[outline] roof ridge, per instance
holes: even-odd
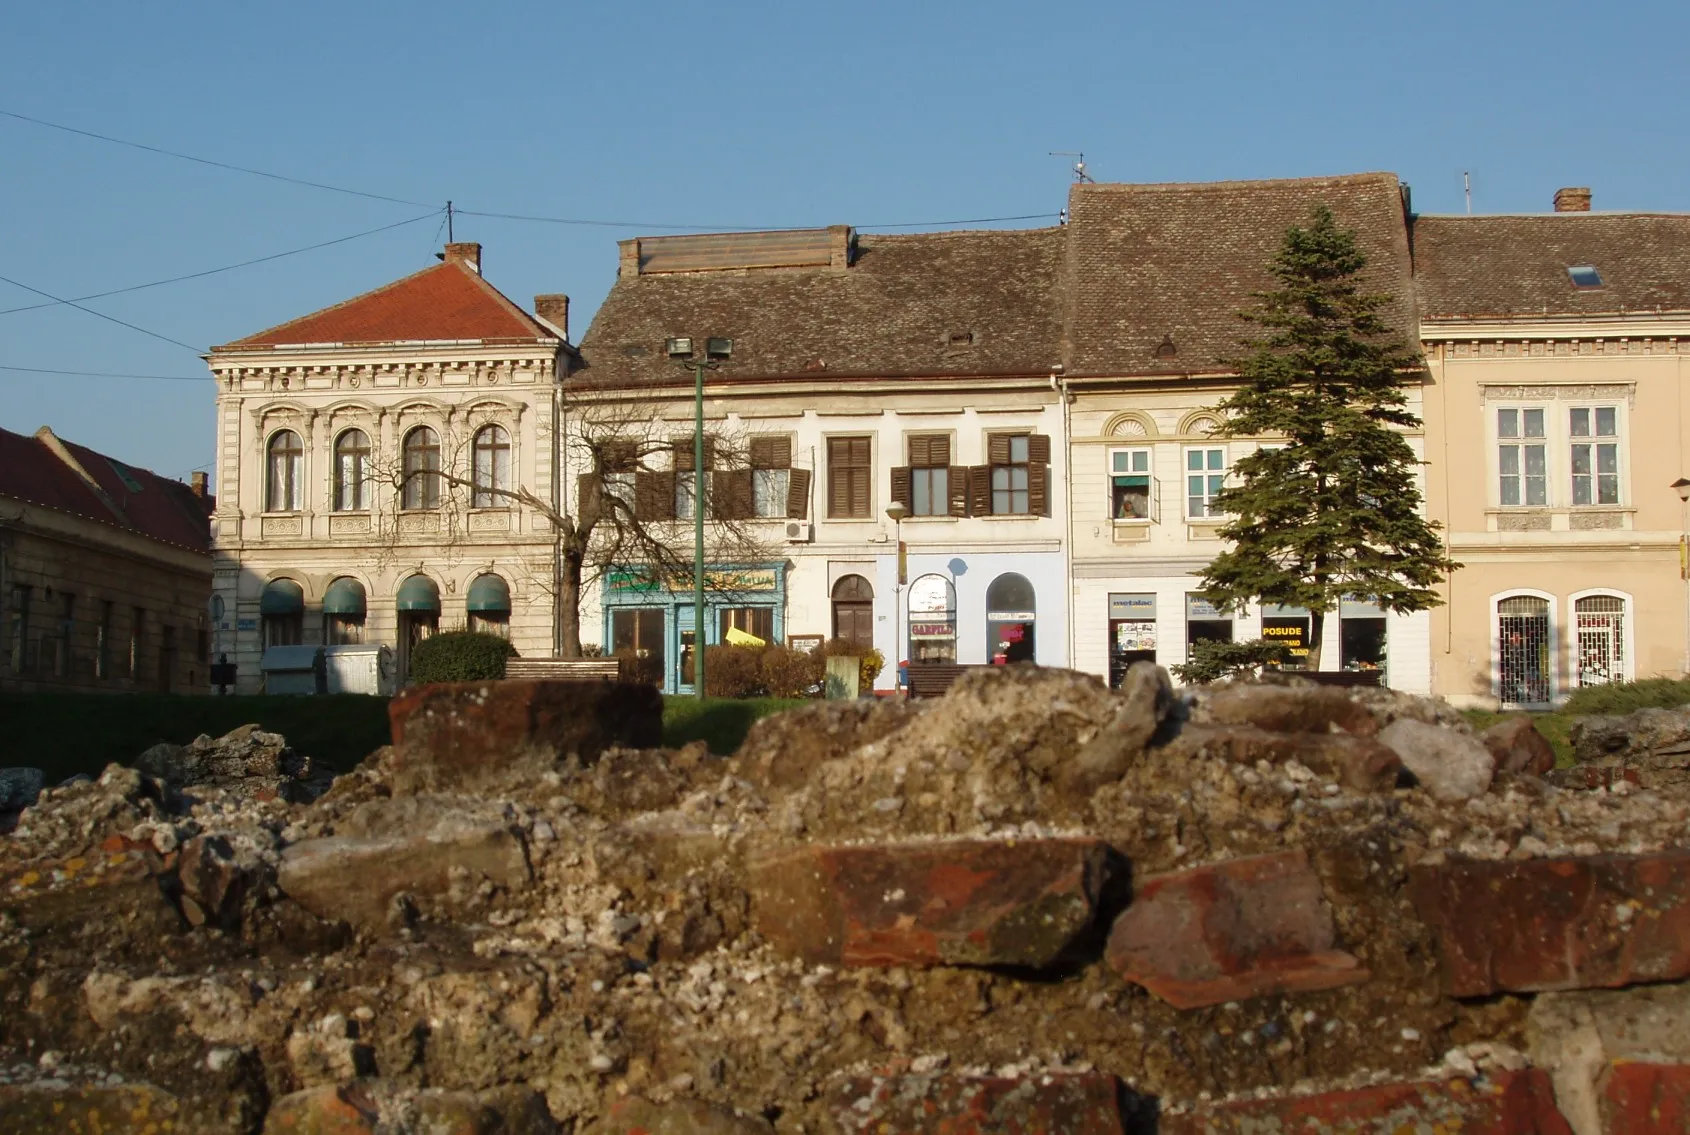
[[[509,312],[525,322],[538,333],[538,337],[558,339],[562,342],[562,337],[539,321],[536,316],[528,312],[504,294],[478,271],[460,262],[448,262],[448,265],[454,266],[467,275],[492,298]]]
[[[1505,212],[1476,214],[1456,213],[1416,213],[1417,219],[1476,221],[1503,219],[1565,219],[1574,220],[1640,218],[1654,218],[1690,220],[1690,211],[1640,210],[1580,210],[1564,212]]]
[[[1197,191],[1228,191],[1246,187],[1277,187],[1281,186],[1383,183],[1401,184],[1399,176],[1391,171],[1367,171],[1369,172],[1282,178],[1242,179],[1215,181],[1171,182],[1101,182],[1075,183],[1070,192],[1107,192],[1111,193]]]
[[[1051,234],[1063,231],[1063,225],[1029,228],[1001,229],[948,229],[903,233],[869,233],[859,234],[859,241],[866,240],[873,242],[889,240],[894,241],[925,239],[971,237],[1004,237]]]
[[[66,442],[61,439],[47,426],[43,425],[34,433],[34,438],[55,458],[63,464],[89,489],[91,493],[124,527],[133,528],[134,524],[126,512],[104,489],[75,455],[71,453]]]

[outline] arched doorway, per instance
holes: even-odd
[[[1541,597],[1528,595],[1513,595],[1499,600],[1497,606],[1498,654],[1497,664],[1498,698],[1506,704],[1545,704],[1551,701],[1551,670],[1552,662],[1549,600]]]
[[[986,644],[988,661],[999,664],[1035,660],[1036,598],[1034,588],[1025,577],[1017,573],[1003,573],[988,586],[986,597],[987,613]]]
[[[841,639],[872,649],[874,634],[873,588],[868,580],[861,575],[850,574],[841,577],[832,588],[832,636]]]
[[[408,679],[411,652],[418,643],[438,631],[441,608],[438,585],[429,577],[420,573],[411,576],[402,583],[396,595],[396,606],[398,614],[398,671],[402,682]]]
[[[930,574],[916,579],[910,586],[908,594],[908,660],[914,664],[933,663],[953,664],[957,661],[956,636],[956,600],[954,587],[949,579],[942,575]]]

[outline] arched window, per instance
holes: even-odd
[[[1548,599],[1527,595],[1512,595],[1499,600],[1497,605],[1498,657],[1497,662],[1498,696],[1502,702],[1510,704],[1545,704],[1551,701],[1552,655],[1550,629],[1550,605]]]
[[[367,609],[366,591],[358,580],[343,576],[333,580],[323,595],[322,610],[324,616],[325,644],[330,645],[358,644],[363,643]]]
[[[931,574],[916,578],[908,590],[908,659],[912,664],[933,663],[955,663],[957,659],[956,620],[956,594],[951,581],[942,575]]]
[[[474,437],[472,447],[474,487],[472,507],[479,508],[505,507],[510,501],[502,492],[510,489],[510,463],[511,447],[508,433],[500,425],[488,425],[478,430]]]
[[[303,448],[298,434],[291,430],[281,430],[272,436],[268,445],[268,457],[266,509],[272,512],[300,511],[303,507]]]
[[[1625,637],[1625,598],[1615,595],[1592,595],[1574,600],[1574,627],[1576,655],[1575,686],[1582,687],[1623,682],[1626,676]]]
[[[509,586],[501,576],[488,572],[473,579],[466,596],[466,605],[469,631],[495,634],[508,639],[510,634],[511,600]]]
[[[1036,598],[1034,588],[1024,576],[1016,573],[1004,573],[992,581],[987,590],[987,656],[990,661],[1001,663],[1035,660],[1034,626],[1036,618]]]
[[[871,584],[861,575],[851,574],[840,577],[832,589],[833,638],[846,640],[867,647],[872,647],[874,614],[873,605],[874,596]]]
[[[335,511],[364,511],[370,507],[368,483],[369,475],[370,445],[367,435],[359,429],[349,429],[340,434],[335,444],[334,507]]]
[[[409,509],[434,509],[440,506],[440,448],[438,436],[432,428],[419,426],[406,433],[403,445],[403,463],[404,485],[402,496],[402,507]]]

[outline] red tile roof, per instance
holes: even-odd
[[[338,304],[213,349],[227,351],[310,343],[366,344],[424,340],[555,340],[557,336],[484,280],[474,269],[458,262],[445,262]]]
[[[208,517],[215,499],[198,497],[187,485],[123,463],[82,446],[55,438],[45,429],[33,437],[0,429],[0,495],[131,531],[153,539],[201,553],[210,553]],[[55,452],[49,440],[57,441],[94,481],[114,507],[109,507],[81,475]]]

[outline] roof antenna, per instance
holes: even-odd
[[[1470,174],[1464,170],[1463,177],[1466,212],[1469,216],[1472,212],[1472,200]]]
[[[454,214],[453,202],[449,199],[446,205],[446,213],[448,236],[448,243],[455,242],[454,226],[453,222]]]
[[[1086,166],[1083,152],[1075,151],[1051,151],[1048,156],[1074,157],[1076,160],[1072,167],[1073,178],[1076,183],[1094,183],[1094,179],[1086,172]]]

